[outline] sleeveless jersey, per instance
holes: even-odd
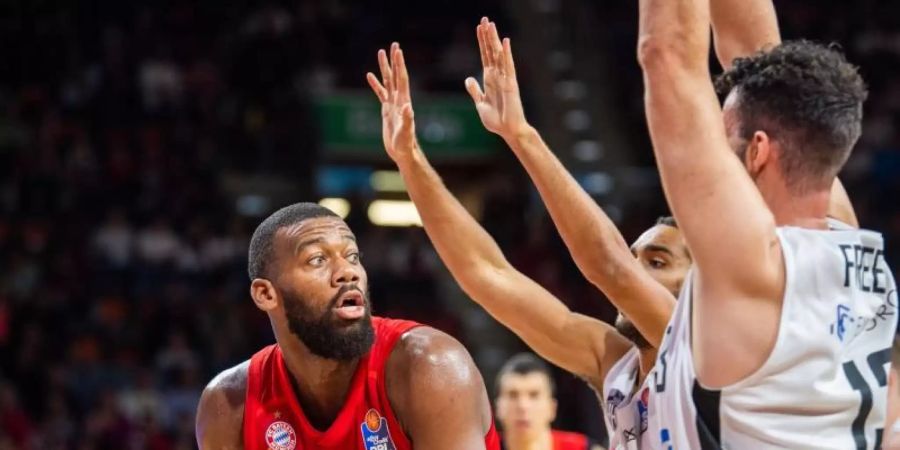
[[[883,258],[883,238],[873,231],[851,229],[838,222],[832,222],[832,230],[814,230],[783,226],[777,230],[785,264],[785,289],[777,339],[770,356],[757,371],[739,382],[717,390],[704,389],[697,380],[692,360],[691,335],[692,275],[688,276],[662,344],[654,375],[656,379],[651,401],[657,415],[650,427],[664,450],[709,449],[713,448],[744,449],[788,448],[793,449],[880,449],[886,412],[886,389],[893,338],[897,327],[897,293],[895,281]]]
[[[610,450],[634,450],[655,448],[651,445],[657,442],[654,436],[644,436],[648,429],[650,385],[647,377],[639,389],[635,389],[640,369],[638,348],[633,347],[611,367],[607,374],[603,384],[602,406],[608,434]]]
[[[320,431],[310,424],[296,398],[290,375],[285,365],[280,347],[276,344],[264,348],[250,359],[243,425],[244,450],[412,450],[411,443],[403,431],[392,409],[385,386],[385,369],[386,363],[398,339],[406,332],[420,324],[413,322],[372,317],[375,334],[375,341],[369,353],[360,359],[343,407],[327,430]],[[485,438],[489,450],[499,449],[499,440],[493,425]]]

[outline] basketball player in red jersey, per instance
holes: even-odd
[[[355,237],[344,221],[328,209],[309,203],[301,203],[282,208],[263,221],[252,235],[249,254],[250,292],[256,306],[268,314],[277,343],[260,350],[251,359],[216,376],[202,393],[196,420],[197,441],[201,450],[412,450],[499,450],[499,439],[492,422],[490,406],[482,378],[462,344],[442,332],[412,322],[371,316],[366,272],[362,266]]]
[[[555,387],[548,365],[532,353],[521,353],[509,359],[497,375],[496,382],[497,396],[495,400],[496,416],[502,427],[502,442],[504,450],[602,450],[602,447],[582,434],[551,429],[551,422],[555,420],[557,405],[555,397]]]

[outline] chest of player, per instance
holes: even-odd
[[[404,434],[390,406],[383,379],[383,365],[367,356],[361,359],[352,380],[343,406],[327,429],[318,429],[311,424],[296,397],[290,376],[284,366],[280,351],[276,348],[265,356],[259,357],[257,364],[251,366],[243,423],[244,449],[250,450],[411,450],[410,442]]]
[[[368,408],[363,404],[344,409],[327,430],[318,430],[311,426],[304,416],[295,412],[286,404],[281,405],[273,404],[271,407],[255,411],[252,420],[248,422],[249,429],[245,428],[245,450],[309,450],[314,449],[347,450],[410,450],[408,443],[400,429],[393,429],[386,416],[376,408]]]

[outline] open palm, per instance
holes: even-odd
[[[522,106],[511,49],[509,37],[500,40],[495,24],[483,17],[476,29],[483,68],[484,90],[483,92],[475,79],[470,77],[466,81],[466,88],[473,99],[480,118],[485,128],[505,138],[510,137],[527,125]]]
[[[415,135],[414,113],[412,108],[408,76],[402,51],[397,43],[393,43],[390,49],[390,62],[387,53],[383,50],[378,51],[378,61],[382,77],[381,81],[372,73],[367,73],[367,81],[381,102],[382,107],[383,139],[385,148],[389,156],[395,161],[409,156],[417,146]]]

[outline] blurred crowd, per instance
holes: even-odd
[[[240,214],[230,177],[283,177],[299,199],[315,199],[315,170],[322,158],[310,105],[311,95],[365,88],[362,71],[374,69],[374,51],[392,40],[402,40],[419,90],[459,92],[463,78],[480,70],[472,27],[483,13],[504,21],[498,2],[384,2],[314,1],[223,4],[217,1],[83,1],[22,4],[0,24],[5,64],[0,69],[0,310],[0,449],[192,449],[194,409],[203,386],[215,373],[241,361],[273,340],[268,322],[247,297],[246,245],[259,217]],[[900,266],[900,204],[900,67],[900,12],[871,14],[874,2],[796,2],[778,2],[785,35],[838,40],[861,67],[871,88],[863,140],[844,176],[864,226],[887,231],[894,267]],[[613,309],[582,280],[522,176],[514,174],[512,158],[500,158],[497,171],[508,174],[489,187],[483,199],[482,221],[517,266],[579,310],[611,320]],[[377,228],[356,212],[347,219],[360,240],[377,313],[423,321],[456,335],[472,348],[478,340],[462,334],[461,320],[440,296],[441,265],[421,229]],[[635,11],[602,11],[616,46],[603,51],[633,59]],[[636,64],[623,70],[620,104],[634,123],[634,142],[646,144],[640,98]],[[625,235],[631,240],[666,208],[661,203],[624,213]],[[570,377],[560,383],[561,418],[573,424],[579,413],[574,393],[577,381]]]

